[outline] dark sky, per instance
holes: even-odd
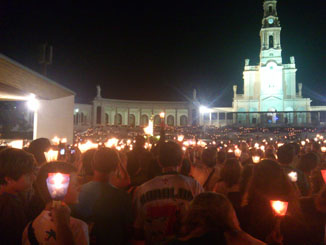
[[[251,64],[258,64],[260,43],[259,34],[263,12],[262,7],[262,0],[195,0],[153,1],[134,0],[97,2],[92,0],[85,5],[76,0],[76,4],[56,3],[61,1],[45,1],[30,4],[35,1],[10,1],[0,2],[0,52],[39,72],[41,67],[37,64],[38,45],[46,41],[54,46],[53,64],[49,68],[48,75],[51,79],[77,92],[77,102],[90,102],[96,95],[96,84],[101,84],[103,97],[122,99],[159,100],[183,100],[192,95],[192,89],[197,88],[200,97],[216,106],[231,106],[232,85],[237,84],[242,91],[242,74],[245,58],[251,58]],[[326,0],[305,1],[301,0],[279,0],[278,11],[282,28],[283,63],[289,63],[289,56],[295,56],[298,70],[297,81],[304,83],[304,95],[316,100],[326,100]]]

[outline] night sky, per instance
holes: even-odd
[[[262,0],[217,0],[193,1],[189,0],[161,1],[103,1],[104,3],[93,1],[83,4],[78,1],[74,4],[56,3],[61,1],[43,1],[39,3],[29,3],[34,1],[1,1],[0,8],[0,52],[37,71],[41,71],[38,61],[38,46],[46,41],[53,46],[53,63],[48,69],[48,77],[76,92],[76,102],[90,102],[96,95],[96,85],[100,84],[102,88],[102,96],[106,98],[146,100],[185,100],[192,95],[192,90],[196,88],[200,97],[207,105],[222,106],[231,106],[232,96],[232,85],[237,84],[241,93],[243,84],[242,75],[245,59],[249,57],[252,66],[258,63],[260,45],[259,34],[263,13]],[[312,98],[315,104],[326,103],[326,0],[305,1],[301,0],[279,0],[278,9],[282,30],[283,63],[289,63],[289,56],[295,56],[298,70],[297,75],[297,82],[303,82],[304,96]]]

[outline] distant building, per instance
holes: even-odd
[[[232,107],[223,107],[207,108],[200,104],[196,97],[196,92],[194,91],[193,100],[189,102],[164,102],[142,101],[112,100],[102,98],[99,86],[97,96],[91,105],[75,104],[75,124],[77,128],[89,126],[108,125],[146,125],[149,118],[153,115],[157,123],[159,122],[158,114],[162,111],[166,112],[166,123],[171,126],[200,125],[214,125],[218,127],[230,125],[265,126],[291,125],[296,126],[317,126],[326,121],[326,106],[311,106],[311,100],[302,96],[303,83],[297,85],[295,57],[290,57],[290,64],[283,64],[281,42],[281,27],[277,12],[277,0],[264,0],[263,5],[264,13],[260,35],[261,40],[260,55],[260,61],[258,65],[250,65],[250,60],[246,59],[243,73],[244,85],[244,94],[237,94],[237,85],[233,86],[233,100]]]

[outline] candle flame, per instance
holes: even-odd
[[[271,207],[272,207],[274,211],[277,216],[285,216],[287,211],[288,206],[288,202],[285,202],[277,200],[276,201],[272,200],[270,201]]]

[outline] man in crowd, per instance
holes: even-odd
[[[92,181],[82,186],[79,198],[79,203],[76,208],[76,216],[91,224],[92,230],[90,231],[91,241],[97,244],[114,244],[118,245],[127,243],[131,236],[132,218],[132,213],[131,202],[127,194],[123,191],[116,188],[109,183],[120,161],[119,157],[116,151],[108,148],[101,148],[94,154],[93,165],[94,175]]]
[[[0,238],[2,244],[21,244],[22,236],[23,231],[27,223],[27,219],[24,210],[24,205],[21,198],[17,196],[22,192],[30,190],[35,179],[34,171],[36,163],[33,155],[17,149],[8,148],[4,150],[0,151]]]
[[[181,148],[177,143],[170,142],[160,144],[159,155],[159,163],[162,168],[163,175],[158,176],[138,187],[135,192],[134,199],[136,211],[136,218],[134,226],[137,240],[146,240],[146,244],[159,244],[170,237],[175,235],[178,233],[180,222],[184,215],[186,208],[194,197],[203,191],[203,188],[196,181],[189,177],[178,174],[183,158],[183,154]]]

